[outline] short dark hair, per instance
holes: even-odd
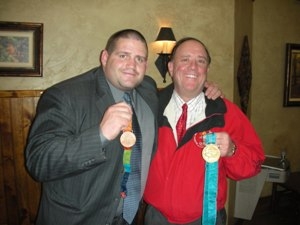
[[[176,42],[176,43],[172,50],[170,57],[170,62],[173,59],[179,46],[185,42],[188,41],[192,40],[197,42],[201,44],[204,48],[206,52],[208,59],[208,64],[212,63],[211,62],[211,58],[208,50],[204,43],[197,39],[197,38],[190,37],[187,37],[183,38]]]
[[[113,52],[116,46],[116,42],[121,38],[135,39],[140,41],[144,43],[147,51],[147,57],[148,55],[148,46],[145,38],[139,31],[132,29],[125,29],[117,32],[112,35],[111,36],[108,40],[105,48],[108,52],[109,53]]]

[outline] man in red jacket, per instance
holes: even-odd
[[[185,38],[178,41],[172,52],[168,68],[174,82],[159,93],[160,106],[159,117],[158,148],[151,165],[145,192],[144,199],[148,204],[145,220],[146,225],[158,225],[181,224],[189,225],[210,224],[225,225],[227,216],[224,208],[227,196],[227,178],[239,180],[251,177],[259,173],[262,163],[265,158],[261,142],[249,120],[236,105],[224,98],[213,100],[207,99],[203,93],[204,85],[211,60],[208,50],[202,42],[194,38]],[[185,102],[187,106],[187,114],[182,138],[178,136],[177,125],[183,111],[182,106]],[[215,203],[204,203],[204,199],[207,194],[204,190],[207,184],[211,186],[206,190],[215,190]],[[203,222],[207,211],[214,212],[214,223]],[[215,185],[210,177],[212,173],[207,169],[210,165],[215,165],[216,180]],[[216,151],[206,153],[207,149]]]

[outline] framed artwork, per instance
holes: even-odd
[[[33,23],[11,22],[0,22],[0,76],[19,77],[42,77],[43,53],[43,23]]]
[[[287,107],[292,106],[300,106],[300,44],[288,43],[286,45],[286,68],[285,72],[284,93],[284,103],[283,105]]]

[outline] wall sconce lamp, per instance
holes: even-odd
[[[166,74],[168,70],[168,66],[169,59],[172,49],[172,48],[176,42],[176,40],[171,27],[161,27],[155,42],[161,42],[160,44],[162,48],[161,47],[161,52],[158,53],[159,56],[155,62],[155,64],[158,70],[163,78],[163,82],[166,83]]]

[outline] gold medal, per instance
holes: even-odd
[[[136,137],[132,130],[132,121],[130,121],[126,128],[123,131],[122,135],[120,137],[120,142],[124,148],[131,148],[136,142]]]
[[[218,147],[216,146],[218,145],[212,144],[207,144],[203,150],[202,152],[202,156],[205,161],[209,163],[212,163],[218,161],[220,157],[220,151]]]
[[[128,148],[132,147],[135,143],[136,141],[136,137],[134,133],[130,131],[124,131],[121,136],[120,139],[120,141],[123,147]]]

